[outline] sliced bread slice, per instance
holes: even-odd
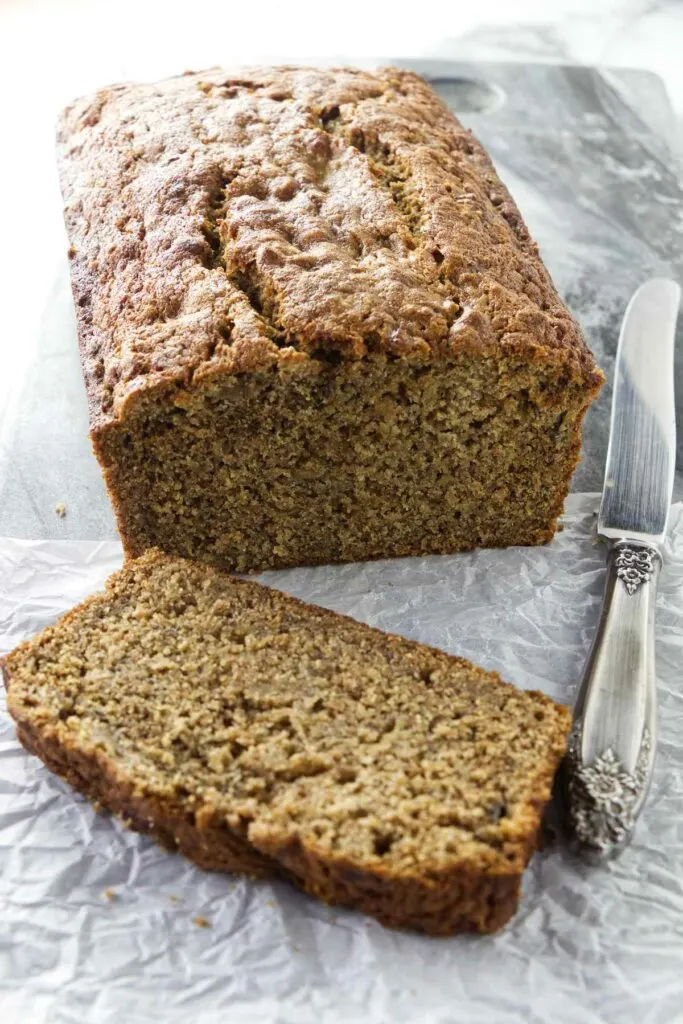
[[[539,824],[566,741],[570,713],[540,693],[521,691],[467,662],[202,565],[149,552],[110,577],[104,594],[92,597],[2,660],[10,708],[22,743],[90,799],[205,868],[286,877],[318,898],[367,912],[386,924],[442,935],[470,929],[488,933],[502,926],[516,910],[522,873],[536,845]]]

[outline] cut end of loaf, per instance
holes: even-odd
[[[9,707],[24,743],[85,794],[208,869],[283,875],[321,899],[365,910],[387,924],[438,934],[496,930],[515,910],[521,874],[535,846],[540,820],[565,743],[570,714],[542,695],[522,692],[461,660],[207,568],[151,552],[111,578],[105,595],[93,598],[4,659]]]
[[[456,552],[481,547],[544,543],[552,538],[579,452],[581,422],[588,402],[583,381],[572,383],[551,367],[531,367],[515,358],[482,357],[478,352],[442,364],[416,365],[383,357],[347,364],[310,361],[293,370],[244,375],[214,374],[190,386],[139,396],[120,423],[95,436],[127,552],[135,557],[151,546],[230,570],[246,572],[286,566]]]

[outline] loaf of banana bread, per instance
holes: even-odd
[[[570,712],[539,693],[525,693],[458,658],[377,630],[210,567],[149,552],[110,578],[105,594],[93,597],[2,660],[9,706],[23,744],[85,795],[205,868],[286,878],[326,901],[362,909],[385,923],[442,935],[465,930],[494,931],[515,912],[522,872],[536,844],[539,825],[570,725]]]
[[[75,103],[65,112],[59,130],[59,159],[93,446],[103,469],[128,555],[152,546],[242,572],[287,565],[457,551],[482,546],[543,543],[552,537],[579,453],[581,420],[603,380],[576,324],[559,299],[514,203],[484,151],[421,78],[404,70],[284,68],[189,74],[156,84],[118,85]]]

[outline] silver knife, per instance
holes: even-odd
[[[676,448],[673,370],[674,338],[681,289],[672,280],[652,279],[639,288],[628,304],[619,339],[605,479],[598,521],[598,535],[608,543],[606,583],[600,617],[579,690],[565,765],[565,794],[568,823],[578,850],[592,860],[604,860],[618,855],[629,842],[649,789],[656,749],[657,713],[654,638],[654,611],[661,556],[673,486]]]

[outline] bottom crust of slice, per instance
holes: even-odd
[[[464,932],[495,933],[516,913],[523,869],[537,845],[537,834],[530,834],[521,869],[504,875],[430,871],[422,878],[388,876],[360,871],[350,863],[319,856],[315,850],[298,842],[283,845],[279,837],[262,832],[250,838],[230,828],[211,813],[189,814],[180,804],[134,792],[130,782],[121,779],[105,754],[96,750],[91,753],[64,748],[53,735],[41,735],[29,722],[17,722],[18,739],[29,752],[38,756],[46,765],[96,805],[118,816],[128,827],[150,836],[169,850],[180,852],[202,869],[244,874],[252,878],[273,877],[287,880],[321,901],[362,911],[390,928],[405,928],[440,937]],[[10,672],[4,668],[5,686],[11,688]]]

